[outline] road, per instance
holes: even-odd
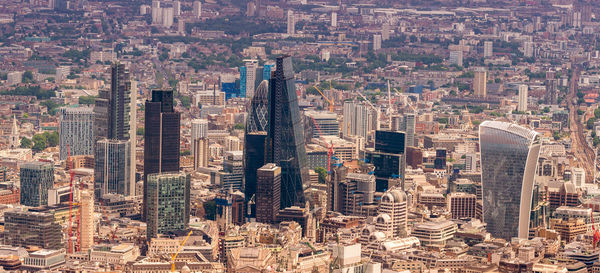
[[[586,174],[586,182],[589,183],[593,181],[595,164],[595,152],[588,144],[584,133],[583,122],[579,120],[579,116],[577,112],[578,107],[575,100],[577,92],[577,84],[581,67],[580,69],[576,64],[573,69],[573,74],[570,83],[569,92],[566,98],[567,100],[567,105],[569,109],[569,121],[572,143],[571,149],[577,161],[575,165],[584,169]]]

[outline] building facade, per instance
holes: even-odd
[[[257,176],[258,180],[256,196],[256,221],[258,222],[271,224],[275,223],[277,211],[278,213],[280,206],[278,200],[280,199],[281,183],[281,168],[272,163],[268,163],[257,170]]]
[[[94,173],[94,182],[95,196],[100,197],[108,193],[113,193],[127,195],[135,195],[135,183],[130,174],[132,159],[130,141],[126,140],[110,139],[104,139],[97,141],[96,146]]]
[[[190,176],[182,172],[166,172],[150,174],[147,178],[147,190],[148,194],[147,201],[147,209],[148,213],[146,218],[147,228],[147,239],[155,238],[158,234],[166,234],[172,232],[183,231],[188,228],[190,213]]]
[[[94,113],[92,108],[88,107],[64,107],[59,109],[60,116],[59,125],[59,139],[60,159],[63,160],[67,159],[69,152],[71,156],[78,155],[89,155],[93,154],[94,130]]]
[[[32,162],[23,164],[22,163],[20,170],[21,205],[36,207],[46,205],[48,204],[48,190],[54,186],[54,171],[52,163],[42,162]]]

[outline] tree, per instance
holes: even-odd
[[[328,176],[327,171],[325,168],[321,167],[317,167],[314,169],[317,174],[318,174],[319,178],[319,183],[326,183],[327,177]]]
[[[54,147],[58,146],[59,142],[59,135],[57,131],[52,131],[54,132],[44,132],[43,134],[47,141],[48,147]]]
[[[244,130],[245,128],[244,124],[240,123],[236,123],[233,127],[234,130]]]
[[[32,149],[37,152],[42,151],[47,147],[47,141],[45,137],[41,134],[37,134],[39,135],[34,135],[32,139],[34,143]]]
[[[216,212],[216,202],[213,198],[213,200],[206,201],[203,205],[205,213],[205,218],[208,220],[215,220]]]
[[[140,127],[136,129],[136,135],[141,136],[143,136],[145,133],[145,129],[144,127]]]
[[[22,83],[32,83],[34,82],[33,77],[33,73],[31,71],[27,71],[23,73],[22,78]]]
[[[31,148],[33,144],[31,140],[25,137],[23,137],[20,142],[20,147],[23,148]]]
[[[191,105],[191,101],[190,97],[186,96],[182,96],[180,99],[182,106],[184,106],[184,107],[189,109]]]
[[[82,104],[91,105],[95,103],[95,96],[80,96],[78,99],[79,104]]]

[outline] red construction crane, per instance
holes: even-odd
[[[70,180],[69,203],[69,214],[68,235],[68,247],[67,249],[69,254],[72,253],[72,215],[73,193],[73,186],[74,174],[72,166],[72,162],[70,156],[70,147],[67,143],[67,152],[68,154],[67,163],[69,167]]]
[[[594,219],[593,210],[591,210],[591,217],[593,233],[593,249],[595,250],[597,244],[600,240],[600,232],[595,228]]]

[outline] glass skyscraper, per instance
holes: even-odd
[[[94,185],[96,197],[99,198],[108,193],[113,193],[127,195],[135,195],[135,180],[132,180],[129,174],[131,159],[131,150],[129,141],[112,139],[101,139],[96,144],[94,180]]]
[[[166,172],[164,173],[157,173],[148,175],[147,180],[147,209],[148,213],[146,217],[147,229],[147,239],[155,238],[158,234],[166,234],[174,232],[184,231],[188,228],[190,215],[190,175],[183,172]]]
[[[402,189],[404,189],[405,172],[406,150],[405,146],[406,136],[404,132],[396,131],[389,131],[377,130],[375,136],[375,148],[367,148],[365,151],[365,158],[366,162],[371,164],[375,167],[374,172],[376,179],[376,191],[380,192],[384,192],[390,189],[390,179],[400,179]]]
[[[244,159],[243,163],[244,171],[244,190],[246,201],[251,200],[256,193],[257,181],[257,170],[262,167],[265,163],[266,142],[268,119],[268,81],[262,81],[259,85],[252,99],[246,122],[245,130]],[[249,210],[252,217],[253,211]]]
[[[144,158],[144,215],[146,215],[147,207],[146,199],[148,195],[147,190],[147,176],[151,174],[166,172],[178,172],[180,164],[180,113],[173,110],[173,90],[152,90],[152,99],[146,101],[145,113]]]
[[[51,189],[54,185],[54,175],[53,164],[46,162],[31,162],[20,165],[20,201],[21,205],[36,207],[46,205],[48,204],[48,189]]]
[[[94,113],[92,107],[63,107],[59,109],[60,114],[59,129],[59,139],[60,159],[63,160],[67,159],[69,151],[71,156],[80,155],[92,155],[94,151],[93,149],[94,141]]]
[[[479,137],[481,154],[483,209],[483,219],[487,224],[487,230],[494,237],[509,240],[514,237],[524,238],[528,237],[530,215],[532,204],[533,184],[541,143],[538,133],[534,131],[515,124],[497,121],[485,121],[479,125]]]
[[[274,163],[281,167],[281,193],[280,208],[283,209],[295,205],[303,205],[304,201],[303,186],[309,181],[303,129],[299,110],[297,92],[296,94],[294,72],[292,64],[292,60],[290,56],[282,56],[277,58],[276,63],[276,69],[272,74],[269,85],[269,119],[267,135],[267,145],[266,162]]]

